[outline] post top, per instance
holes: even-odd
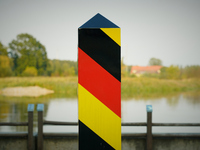
[[[37,111],[43,111],[44,109],[44,104],[38,104],[37,107]]]
[[[27,111],[29,112],[33,112],[34,110],[34,104],[28,104]]]
[[[98,13],[89,20],[81,26],[78,28],[119,28],[119,27],[103,16],[100,14]]]
[[[146,105],[146,108],[147,112],[152,112],[153,110],[152,105]]]

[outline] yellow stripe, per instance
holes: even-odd
[[[93,131],[103,139],[115,149],[117,150],[121,150],[121,118],[114,113],[109,109],[95,97],[83,87],[79,84],[78,85],[78,97],[79,95],[78,101],[79,109],[78,107],[79,120],[81,121]]]
[[[120,46],[121,46],[120,33],[120,28],[99,28],[105,33],[112,39]]]

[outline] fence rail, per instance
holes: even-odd
[[[64,122],[50,121],[45,121],[44,120],[43,125],[64,125],[77,126],[78,124],[78,122]]]
[[[123,126],[143,126],[147,128],[147,132],[145,133],[140,133],[122,134],[123,136],[130,137],[139,137],[146,138],[146,146],[147,150],[152,150],[153,144],[153,138],[173,137],[177,137],[184,138],[189,137],[200,138],[200,133],[165,133],[153,134],[152,132],[152,128],[153,126],[158,127],[158,126],[163,127],[181,127],[185,126],[190,127],[200,127],[200,123],[152,123],[152,108],[151,104],[146,106],[147,114],[147,122],[136,122],[138,123],[126,122],[120,124]],[[46,125],[51,125],[78,126],[78,122],[65,122],[55,121],[43,120],[43,116],[44,106],[43,104],[38,104],[37,106],[38,118],[38,125],[37,144],[36,144],[38,150],[42,150],[43,148],[43,138],[46,137],[77,137],[76,133],[72,134],[66,133],[44,133],[43,130],[43,126]],[[28,121],[26,122],[0,122],[0,126],[28,126],[28,133],[0,133],[0,137],[25,137],[27,138],[27,142],[28,150],[33,150],[34,145],[33,144],[33,120],[34,104],[29,104],[28,107]]]
[[[152,126],[200,126],[200,123],[152,123]]]
[[[28,137],[28,133],[26,132],[22,133],[0,133],[0,137]]]
[[[200,123],[152,123],[152,126],[169,126],[167,127],[174,126],[188,126],[186,127],[192,126],[190,127],[195,126],[200,126]],[[54,121],[44,120],[43,123],[43,125],[64,125],[77,126],[78,124],[78,122],[62,122]],[[140,122],[136,123],[121,123],[121,126],[147,126],[147,123],[143,122]]]
[[[28,122],[0,122],[0,126],[28,126]]]
[[[28,121],[26,122],[0,122],[0,126],[28,126],[28,133],[0,133],[0,137],[27,137],[28,141],[27,139],[27,149],[29,150],[33,150],[33,116],[34,108],[34,104],[28,104],[28,109],[27,107],[28,115]]]

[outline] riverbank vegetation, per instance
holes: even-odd
[[[16,77],[0,78],[0,89],[2,89],[8,87],[20,87],[35,86],[39,86],[43,88],[49,89],[55,91],[53,92],[55,93],[48,96],[59,97],[76,97],[77,95],[77,88],[78,80],[77,76],[75,77]]]
[[[49,95],[55,97],[77,97],[78,72],[78,68],[77,61],[61,60],[52,60],[48,59],[46,50],[45,46],[36,39],[31,35],[26,33],[17,35],[16,39],[11,41],[8,46],[4,46],[0,41],[0,90],[7,87],[28,86],[35,86],[35,85],[52,90],[54,90],[54,94]],[[121,90],[122,98],[135,97],[141,97],[162,96],[171,94],[179,92],[192,91],[200,91],[200,66],[198,65],[186,66],[184,67],[172,65],[168,67],[163,66],[159,71],[159,73],[142,73],[140,77],[136,77],[136,75],[130,73],[131,67],[124,64],[122,58],[121,65],[121,73],[122,79]],[[153,57],[149,62],[149,65],[158,65],[162,66],[162,61]]]
[[[165,96],[183,92],[196,91],[200,91],[200,79],[194,79],[174,80],[165,79],[149,78],[145,77],[135,78],[126,77],[122,78],[122,84],[121,88],[122,98],[136,97],[141,98],[159,97],[163,97]]]
[[[143,77],[139,78],[123,77],[121,83],[121,93],[122,99],[124,99],[132,97],[154,97],[159,96],[159,97],[182,92],[195,91],[200,91],[200,79],[193,79],[175,80],[161,79],[151,78],[147,78]],[[77,90],[78,80],[77,76],[73,76],[75,77],[16,77],[0,78],[0,90],[7,87],[16,87],[23,86],[21,87],[32,86],[38,86],[52,90],[54,90],[54,94],[51,94],[47,96],[54,97],[77,97]]]

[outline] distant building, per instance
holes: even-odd
[[[160,68],[161,70],[162,66],[132,66],[130,74],[134,74],[139,77],[140,76],[143,74],[147,74],[145,73],[152,74],[159,74],[160,72]]]

